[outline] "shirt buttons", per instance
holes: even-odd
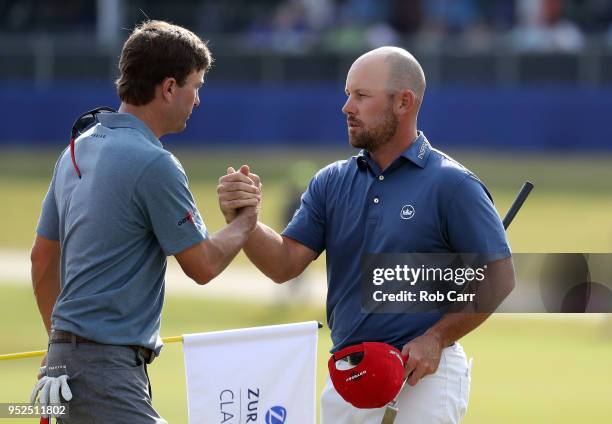
[[[378,197],[374,197],[373,202],[374,204],[378,204],[380,200],[379,199]]]
[[[383,181],[384,180],[384,176],[382,175],[381,175],[378,177],[379,181]]]

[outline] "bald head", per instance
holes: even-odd
[[[425,89],[425,78],[422,68],[413,56],[404,49],[393,47],[382,47],[366,53],[357,59],[352,65],[347,75],[345,90],[347,98],[342,110],[347,117],[347,123],[349,131],[349,141],[352,146],[365,149],[371,153],[379,151],[389,144],[396,145],[404,151],[408,143],[415,139],[417,134],[417,120]]]
[[[396,47],[386,46],[369,51],[358,58],[353,65],[353,67],[362,65],[385,69],[387,77],[386,80],[386,86],[389,91],[396,92],[404,90],[411,90],[415,95],[419,104],[423,101],[426,84],[425,76],[422,68],[414,56],[404,49]]]

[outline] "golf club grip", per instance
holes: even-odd
[[[507,229],[522,206],[534,186],[530,181],[526,181],[523,185],[520,191],[511,206],[503,220],[504,229]]]

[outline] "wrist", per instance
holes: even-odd
[[[255,226],[253,224],[253,219],[257,220],[257,218],[254,218],[245,214],[237,214],[230,223],[235,223],[239,231],[240,231],[248,235],[252,232]]]
[[[223,212],[223,216],[226,223],[227,224],[229,224],[233,222],[236,218],[236,214],[234,213],[229,213]]]
[[[432,338],[436,343],[439,347],[441,349],[450,345],[452,342],[446,339],[442,333],[437,329],[433,327],[429,329],[423,334],[425,335]]]

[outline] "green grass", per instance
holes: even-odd
[[[473,381],[469,411],[465,422],[469,424],[486,423],[608,423],[612,408],[609,399],[612,387],[612,320],[606,323],[581,320],[546,320],[536,315],[529,319],[510,319],[506,317],[494,317],[462,341],[468,356],[474,356]],[[162,329],[163,336],[311,320],[325,321],[323,308],[303,307],[278,307],[230,301],[218,301],[169,297],[165,305]],[[26,287],[3,286],[0,307],[1,353],[45,349],[45,339],[31,291]],[[186,422],[186,392],[182,349],[179,344],[168,344],[150,369],[154,393],[154,406],[171,423]],[[25,402],[35,381],[38,358],[0,362],[0,373],[3,382],[0,386],[0,402]],[[320,331],[318,357],[318,397],[325,381],[327,353],[330,346],[329,331],[325,328]]]
[[[495,316],[462,341],[467,353],[475,357],[473,367],[471,401],[466,423],[606,423],[612,414],[612,405],[609,400],[612,392],[612,320],[604,324],[566,320],[562,322],[539,319],[535,314],[533,319],[519,321]]]

